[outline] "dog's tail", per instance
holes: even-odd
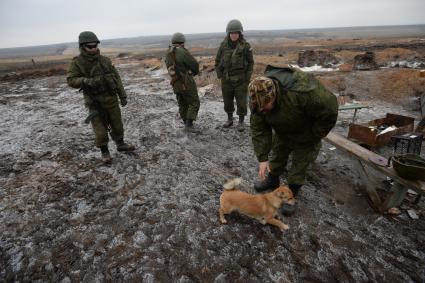
[[[227,182],[223,185],[224,190],[233,190],[238,188],[241,183],[242,178],[236,178],[234,179],[233,179]]]

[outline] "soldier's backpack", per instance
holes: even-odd
[[[182,83],[183,92],[186,88],[183,80],[179,71],[178,70],[176,60],[176,56],[175,52],[176,48],[174,45],[168,53],[168,55],[171,60],[171,64],[168,64],[167,68],[168,74],[169,74],[171,79],[170,81],[170,85],[174,88],[176,83],[179,79]]]

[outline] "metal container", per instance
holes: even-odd
[[[403,155],[393,156],[391,160],[394,169],[398,175],[406,179],[415,180],[421,180],[425,181],[425,159],[422,158],[416,155],[410,154]]]

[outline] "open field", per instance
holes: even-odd
[[[83,122],[87,115],[81,94],[66,85],[66,68],[75,51],[49,55],[0,57],[0,160],[0,282],[43,282],[134,281],[141,282],[425,282],[425,199],[414,202],[417,196],[410,192],[400,207],[400,215],[379,214],[371,208],[358,175],[353,169],[353,160],[324,142],[318,158],[313,164],[297,202],[297,214],[284,220],[291,228],[285,232],[237,214],[227,215],[228,225],[220,225],[217,212],[223,182],[232,178],[243,177],[242,190],[253,193],[253,184],[257,179],[257,162],[254,156],[248,122],[245,132],[221,128],[225,118],[219,80],[214,73],[214,56],[218,36],[201,38],[205,45],[189,46],[200,63],[202,72],[196,79],[201,97],[201,108],[194,127],[201,133],[186,133],[178,116],[177,103],[162,62],[165,47],[146,41],[150,48],[101,46],[101,52],[112,58],[120,73],[129,97],[127,106],[122,109],[127,140],[137,146],[135,153],[123,154],[112,148],[113,164],[104,166],[99,160],[100,154],[93,144],[91,128]],[[297,64],[301,50],[324,50],[339,60],[336,65],[306,67],[337,95],[364,102],[374,107],[358,111],[357,123],[382,117],[388,112],[414,117],[416,125],[421,117],[418,100],[425,90],[425,78],[420,77],[421,63],[425,62],[424,27],[404,33],[406,28],[393,29],[394,33],[377,36],[375,29],[362,30],[364,37],[343,38],[340,29],[323,34],[304,31],[294,35],[272,32],[261,38],[260,33],[251,34],[255,53],[255,75],[261,74],[267,64]],[[378,69],[361,71],[353,69],[354,57],[367,51],[374,52]],[[346,136],[353,112],[341,110],[334,131]],[[392,189],[392,182],[375,172],[374,177],[379,194],[384,195]],[[389,144],[376,150],[388,158],[393,152]],[[407,211],[413,211],[419,218],[413,219]],[[166,38],[157,37],[161,44]]]

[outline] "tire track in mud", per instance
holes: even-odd
[[[129,95],[129,105],[122,110],[127,139],[138,147],[133,154],[119,154],[111,143],[113,162],[110,166],[100,165],[98,151],[94,148],[90,128],[81,123],[86,114],[80,95],[64,86],[64,77],[25,81],[30,90],[18,91],[18,84],[2,83],[0,87],[8,96],[6,105],[0,104],[0,116],[11,120],[0,129],[8,132],[0,138],[2,148],[0,170],[0,261],[5,268],[0,271],[0,281],[113,281],[142,280],[148,282],[227,282],[231,281],[258,282],[336,281],[351,282],[413,282],[423,280],[424,253],[420,239],[414,234],[425,230],[425,223],[421,218],[412,229],[408,220],[399,223],[373,213],[354,183],[356,178],[346,165],[349,161],[329,150],[326,144],[308,176],[308,180],[298,201],[297,215],[284,220],[292,227],[285,233],[236,213],[227,217],[229,224],[220,226],[217,213],[221,185],[229,178],[243,177],[243,190],[253,193],[252,186],[257,174],[257,163],[254,157],[248,129],[241,134],[234,128],[224,129],[219,125],[226,119],[221,100],[213,97],[202,97],[199,117],[195,124],[200,134],[186,133],[179,118],[176,100],[162,71],[143,70],[137,63],[119,66]],[[18,120],[28,122],[31,126],[15,129]],[[335,199],[335,191],[339,191],[339,201]]]

